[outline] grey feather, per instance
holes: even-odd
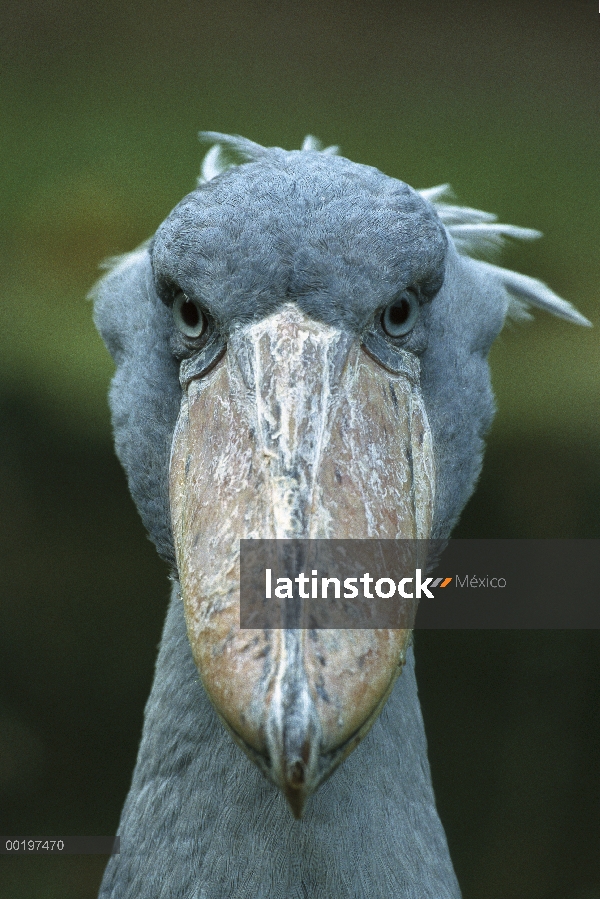
[[[215,144],[206,154],[202,163],[200,176],[198,180],[198,186],[199,186],[211,180],[231,167],[232,163],[228,162],[224,155],[220,144]]]
[[[467,207],[438,202],[431,200],[434,204],[438,215],[443,223],[449,228],[453,226],[475,224],[490,222],[495,222],[498,217],[494,214]],[[421,195],[426,194],[428,191],[420,191]]]
[[[307,135],[304,139],[301,148],[302,151],[312,151],[321,152],[330,155],[339,155],[339,146],[335,145],[324,147],[322,142],[312,135]]]
[[[529,240],[536,239],[542,236],[538,230],[497,223],[497,215],[468,207],[461,206],[446,202],[454,196],[450,185],[444,184],[433,188],[419,191],[422,196],[433,204],[440,219],[445,225],[459,252],[465,255],[477,256],[495,254],[501,249],[506,238]]]
[[[121,852],[109,862],[99,899],[189,899],[205,895],[210,899],[374,899],[456,899],[461,895],[448,858],[447,843],[436,811],[426,754],[426,743],[414,675],[412,653],[383,714],[361,746],[317,793],[302,822],[293,821],[283,798],[236,747],[220,723],[200,683],[186,635],[181,599],[174,589],[159,653],[154,684],[146,709],[143,735],[132,785],[120,822]]]
[[[169,520],[168,491],[168,464],[172,434],[179,409],[180,393],[177,364],[169,351],[168,340],[172,318],[155,293],[148,249],[143,247],[117,260],[110,272],[95,288],[92,295],[95,300],[95,322],[117,366],[110,393],[110,400],[116,451],[128,477],[129,488],[145,525],[160,554],[169,564],[174,564],[174,554]]]
[[[591,322],[575,309],[573,305],[558,296],[546,285],[540,280],[484,262],[478,260],[477,265],[483,274],[498,279],[511,296],[526,307],[530,305],[578,325],[591,326]]]
[[[486,255],[496,252],[502,248],[505,238],[509,237],[515,239],[527,240],[536,239],[542,236],[540,232],[533,229],[528,229],[506,224],[483,222],[473,222],[466,224],[453,224],[448,226],[448,230],[459,252],[469,255]]]
[[[224,146],[237,154],[245,160],[251,161],[259,159],[269,154],[270,150],[248,139],[238,135],[228,135],[220,132],[202,131],[198,135],[201,142],[206,143],[216,143]]]
[[[431,188],[419,190],[420,195],[429,202],[435,205],[436,204],[442,202],[446,198],[451,199],[454,195],[450,184],[445,183]]]

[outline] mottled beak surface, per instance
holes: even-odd
[[[394,375],[363,350],[359,339],[307,317],[292,303],[265,319],[233,333],[223,357],[205,376],[191,380],[185,388],[173,441],[170,474],[171,515],[188,635],[201,679],[217,711],[238,744],[286,796],[295,815],[300,817],[308,797],[355,747],[375,721],[403,665],[411,630],[241,630],[239,590],[241,538],[428,538],[430,533],[434,494],[434,471],[431,436],[420,392],[417,360],[407,353],[406,372]]]

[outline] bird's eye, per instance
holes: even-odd
[[[173,304],[173,315],[176,326],[185,336],[192,338],[198,338],[203,334],[207,326],[207,321],[204,313],[198,302],[190,298],[180,290],[176,295]]]
[[[406,291],[386,307],[381,316],[381,324],[384,331],[387,335],[393,338],[398,338],[403,336],[409,332],[414,326],[417,320],[419,313],[419,304],[416,296],[411,291]]]

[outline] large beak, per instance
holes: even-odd
[[[295,816],[300,817],[308,797],[354,748],[374,723],[401,669],[411,634],[410,629],[348,630],[240,630],[240,538],[429,538],[433,506],[434,476],[431,436],[419,389],[418,364],[413,357],[403,374],[392,374],[365,352],[354,337],[304,316],[296,305],[289,304],[269,317],[233,334],[224,357],[207,374],[184,385],[181,409],[173,440],[170,473],[171,516],[189,640],[204,687],[233,738],[285,794]]]

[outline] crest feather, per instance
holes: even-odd
[[[215,142],[206,154],[201,165],[201,170],[198,182],[198,186],[206,183],[230,168],[237,164],[226,158],[223,147],[238,155],[246,162],[256,160],[268,154],[271,150],[240,136],[208,131],[201,131],[198,136],[201,142]],[[306,135],[300,150],[305,151],[319,152],[328,155],[339,155],[339,147],[335,145],[324,147],[322,142],[312,135]]]
[[[198,181],[198,185],[206,183],[229,168],[232,164],[225,159],[222,148],[220,144],[215,144],[209,149],[204,158],[201,167],[201,172]]]
[[[302,151],[314,151],[323,153],[326,155],[339,155],[339,146],[335,145],[324,147],[322,141],[312,135],[307,135],[304,139],[301,148]]]
[[[435,187],[419,191],[420,195],[432,204],[459,254],[472,257],[491,255],[500,250],[506,238],[525,240],[537,239],[543,235],[538,230],[498,223],[496,215],[469,207],[448,203],[454,197],[450,185],[444,184]],[[540,280],[473,258],[472,263],[488,276],[492,276],[500,281],[509,295],[507,315],[518,320],[531,318],[529,307],[538,308],[576,324],[590,326],[590,322],[576,310],[574,306],[557,295]]]
[[[528,318],[527,306],[533,306],[575,324],[586,326],[591,326],[591,322],[577,311],[573,305],[556,294],[545,284],[540,280],[479,260],[474,260],[473,264],[486,273],[499,279],[514,301],[509,304],[508,314],[515,318]]]
[[[491,255],[501,248],[506,238],[532,240],[542,236],[538,230],[499,223],[495,214],[449,202],[455,198],[448,183],[418,191],[421,197],[433,205],[448,234],[459,254],[471,257]],[[487,275],[500,280],[509,295],[508,315],[517,319],[531,318],[527,307],[534,306],[573,323],[588,326],[592,324],[568,302],[560,298],[541,281],[474,258],[471,262]],[[237,164],[228,159],[223,147],[246,161],[253,161],[264,157],[273,151],[243,137],[204,130],[199,135],[201,142],[215,143],[207,152],[202,163],[199,184],[204,184]],[[340,148],[334,145],[326,147],[314,135],[307,135],[302,142],[301,151],[336,155]],[[120,266],[128,264],[128,256],[114,261]]]
[[[528,240],[536,239],[542,236],[538,230],[499,223],[495,214],[446,202],[454,197],[450,185],[444,184],[435,187],[419,191],[420,195],[433,205],[440,219],[446,227],[447,232],[452,238],[459,253],[463,255],[476,256],[494,255],[503,245],[505,238]]]

